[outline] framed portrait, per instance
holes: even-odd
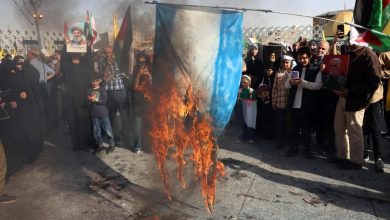
[[[349,55],[344,54],[342,55],[325,55],[324,58],[325,69],[322,73],[323,88],[330,91],[336,90],[337,91],[342,91],[345,89],[345,85],[346,77],[348,73],[349,62],[350,58]]]
[[[275,44],[271,44],[269,45],[263,45],[262,52],[263,50],[263,62],[266,63],[273,59],[274,59],[274,63],[276,61],[282,56],[283,52],[283,47],[284,46]]]

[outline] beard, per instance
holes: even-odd
[[[73,37],[73,42],[80,43],[82,39],[82,37]]]

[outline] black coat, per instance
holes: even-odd
[[[349,71],[346,79],[346,83],[345,87],[348,92],[348,95],[346,99],[345,111],[352,112],[360,110],[368,106],[369,104],[369,100],[373,93],[378,88],[381,77],[379,60],[375,53],[368,48],[364,47],[359,47],[358,49],[350,54]]]
[[[247,69],[245,73],[243,73],[250,76],[252,81],[251,83],[251,87],[253,88],[257,88],[258,85],[260,80],[263,78],[265,70],[263,62],[258,58],[257,58],[254,60],[252,60],[252,57],[247,57],[245,60],[246,65]]]
[[[314,91],[307,89],[303,88],[302,95],[302,104],[301,109],[304,113],[311,114],[315,113],[318,109],[318,101],[320,96],[320,92],[318,91]],[[305,72],[305,76],[304,80],[311,82],[315,82],[316,77],[319,71],[319,67],[317,66],[311,65],[309,66],[308,66]],[[290,110],[292,108],[297,90],[298,86],[292,86],[289,91],[289,93],[287,102],[287,106]],[[302,71],[302,67],[303,66],[299,65],[295,67],[294,67],[293,71],[297,71],[299,72],[299,76],[301,77]]]

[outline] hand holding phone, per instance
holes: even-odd
[[[291,78],[294,79],[299,79],[299,72],[297,71],[292,71]]]
[[[337,26],[337,34],[336,32],[337,38],[341,39],[344,38],[344,24],[340,24],[338,25]]]

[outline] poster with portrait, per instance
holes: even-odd
[[[324,56],[324,60],[325,68],[322,74],[323,88],[330,91],[336,90],[337,91],[343,91],[344,89],[346,78],[348,72],[349,60],[350,59],[349,55],[345,54],[341,55],[326,55]]]
[[[278,44],[271,44],[267,45],[263,45],[262,52],[263,50],[263,63],[265,64],[266,68],[270,67],[270,68],[274,67],[274,65],[277,65],[277,62],[283,54],[283,46]],[[278,68],[278,65],[277,67],[275,66],[275,68]]]
[[[66,42],[67,52],[78,53],[83,53],[87,52],[87,49],[86,38],[84,34],[84,23],[82,22],[80,23],[74,23],[70,25],[69,26],[65,24],[64,31],[65,40]]]

